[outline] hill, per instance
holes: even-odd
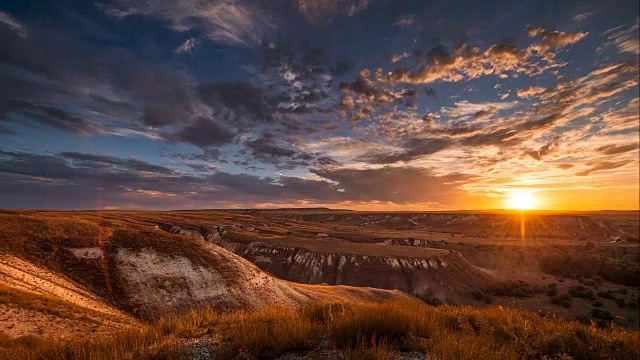
[[[4,315],[0,321],[0,332],[11,338],[34,336],[50,338],[91,336],[96,333],[102,334],[137,326],[142,322],[157,320],[162,316],[183,313],[201,307],[225,311],[242,310],[251,311],[274,305],[298,306],[309,301],[330,299],[346,301],[380,301],[405,295],[397,292],[366,288],[315,286],[292,283],[275,278],[244,259],[216,245],[200,239],[171,234],[144,223],[126,217],[100,216],[96,214],[2,212],[0,217],[0,310]]]

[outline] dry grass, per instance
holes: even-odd
[[[381,341],[373,337],[369,341],[363,340],[354,348],[345,348],[344,355],[345,360],[394,360],[399,359],[399,352],[392,347],[384,340]]]
[[[275,306],[256,313],[238,313],[224,318],[223,322],[230,340],[231,340],[230,355],[244,353],[260,357],[279,354],[285,351],[311,349],[318,343],[323,330],[319,324],[315,324],[308,318],[288,307]]]
[[[254,313],[219,314],[208,310],[200,310],[186,316],[165,319],[136,331],[126,332],[114,337],[79,343],[41,343],[26,341],[35,349],[8,343],[6,339],[0,342],[3,347],[0,357],[19,359],[35,359],[42,358],[55,360],[98,359],[179,358],[188,354],[179,339],[194,337],[215,337],[222,342],[214,349],[228,358],[261,358],[295,350],[312,350],[324,338],[331,339],[333,344],[343,351],[347,359],[395,359],[401,351],[421,351],[436,359],[498,359],[502,360],[530,358],[535,359],[637,359],[640,355],[639,332],[615,328],[602,329],[569,321],[541,318],[534,314],[497,307],[482,309],[443,306],[436,308],[414,301],[404,300],[377,304],[359,305],[343,303],[317,303],[295,310],[284,307],[273,307]]]
[[[78,313],[82,312],[83,309],[71,303],[51,297],[23,291],[0,284],[0,303],[9,306],[31,310],[46,314],[68,319],[76,319]]]

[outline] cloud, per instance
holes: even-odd
[[[59,155],[77,166],[88,168],[94,168],[98,169],[106,167],[110,167],[126,171],[149,172],[153,173],[170,175],[176,172],[163,166],[156,165],[134,158],[123,159],[107,155],[90,154],[75,152],[64,152],[59,154]]]
[[[249,126],[247,125],[268,121],[270,114],[274,111],[272,108],[275,104],[277,100],[270,98],[263,89],[245,81],[238,81],[236,82],[210,82],[201,84],[196,87],[196,92],[200,99],[211,108],[218,117],[223,118],[229,123],[233,123],[237,126]]]
[[[196,46],[196,40],[193,38],[189,38],[182,44],[177,48],[175,50],[176,53],[184,54],[185,53],[191,53]]]
[[[582,22],[591,17],[594,13],[593,11],[589,12],[585,12],[579,13],[574,16],[573,20],[578,23]]]
[[[398,18],[393,24],[395,26],[408,27],[414,25],[416,22],[416,18],[414,14],[407,14],[399,17]]]
[[[330,165],[336,165],[337,161],[330,157],[318,152],[315,153],[302,150],[300,147],[295,145],[296,141],[288,140],[284,136],[278,135],[268,132],[264,132],[259,136],[244,142],[251,156],[252,161],[256,160],[265,163],[274,165],[279,169],[293,169],[299,167],[306,167],[315,164],[323,166]]]
[[[542,87],[534,85],[524,89],[519,89],[517,92],[518,97],[526,99],[537,96],[543,93],[546,89]]]
[[[54,127],[59,129],[68,131],[85,136],[95,134],[107,133],[106,128],[101,124],[85,119],[81,118],[66,111],[52,106],[35,104],[21,101],[11,101],[4,105],[6,113],[18,111],[26,115],[28,119],[40,124]],[[8,119],[8,114],[4,115],[0,114],[0,119],[4,118]]]
[[[194,122],[183,127],[177,133],[167,133],[166,137],[170,139],[190,143],[199,147],[204,148],[214,147],[224,145],[230,143],[234,138],[235,134],[226,127],[211,119],[205,118],[204,117],[196,120]]]
[[[533,158],[539,161],[541,161],[543,157],[544,157],[554,151],[559,145],[559,143],[560,137],[555,137],[554,139],[545,145],[541,147],[537,150],[535,151],[531,151],[526,154],[530,155]]]
[[[614,155],[623,153],[631,151],[638,150],[639,144],[637,143],[630,143],[626,144],[614,145],[616,144],[601,146],[595,150],[606,155]]]
[[[621,167],[629,163],[630,162],[625,160],[623,161],[612,162],[606,161],[598,162],[591,165],[589,169],[582,171],[576,173],[575,175],[580,176],[587,176],[594,172],[607,170],[614,169]]]
[[[620,26],[613,28],[605,32],[604,35],[608,36],[608,40],[612,41],[614,45],[618,48],[620,52],[624,53],[628,53],[638,55],[640,52],[640,40],[638,35],[640,27],[640,22],[636,22],[636,23],[628,27]]]
[[[424,55],[419,51],[414,52],[417,66],[412,69],[404,67],[397,68],[386,76],[386,81],[411,84],[429,84],[437,81],[450,82],[456,82],[466,79],[473,79],[489,75],[503,77],[509,73],[514,74],[523,73],[529,75],[539,74],[551,68],[560,66],[555,59],[556,55],[555,51],[575,43],[586,37],[588,33],[573,33],[547,30],[542,28],[529,29],[529,37],[538,38],[537,42],[525,48],[519,48],[512,40],[502,40],[490,46],[484,51],[478,47],[472,46],[465,42],[452,49],[442,44],[437,45]],[[534,61],[539,59],[545,62]]]
[[[6,12],[0,11],[0,24],[8,27],[12,30],[16,32],[21,38],[26,38],[28,34],[26,25],[23,23],[17,20],[12,16]]]
[[[403,145],[399,146],[403,149],[401,151],[387,152],[377,152],[364,155],[358,158],[358,160],[373,164],[393,164],[399,162],[403,162],[407,163],[420,158],[424,156],[434,154],[440,151],[448,148],[452,146],[453,142],[445,138],[427,138],[421,139],[415,138],[406,140]]]
[[[370,0],[297,0],[298,10],[306,19],[312,23],[319,24],[327,22],[331,18],[337,15],[341,15],[352,16],[368,7]]]
[[[472,179],[468,176],[460,174],[454,174],[443,176],[434,175],[431,170],[423,168],[405,167],[385,167],[377,169],[334,169],[312,170],[312,172],[321,177],[337,183],[339,188],[345,199],[359,201],[387,201],[397,203],[415,203],[430,202],[453,203],[461,193],[459,186]]]
[[[194,30],[200,31],[209,38],[215,41],[228,44],[248,45],[257,44],[274,30],[275,19],[259,7],[246,1],[234,0],[193,1],[187,0],[152,0],[148,1],[124,0],[118,0],[115,6],[102,6],[107,13],[118,18],[125,18],[133,16],[147,16],[157,18],[166,21],[173,30],[183,32]]]
[[[550,31],[544,28],[530,28],[528,33],[531,38],[540,37],[540,41],[533,48],[541,53],[545,53],[552,49],[559,49],[576,43],[588,35],[588,33],[578,32],[574,33],[558,31]]]

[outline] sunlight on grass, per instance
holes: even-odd
[[[278,355],[290,351],[311,351],[324,339],[328,339],[349,359],[392,359],[402,351],[419,351],[437,359],[498,359],[503,360],[529,358],[618,359],[635,359],[640,355],[638,332],[613,327],[604,329],[565,320],[545,319],[531,313],[497,307],[485,309],[446,306],[434,307],[415,301],[401,300],[378,304],[320,303],[306,305],[296,310],[281,306],[270,307],[258,312],[221,314],[208,310],[195,311],[187,315],[164,319],[135,331],[125,332],[113,337],[75,343],[51,342],[31,342],[28,347],[3,338],[0,357],[15,359],[110,359],[181,358],[189,354],[179,339],[192,338],[218,339],[222,342],[210,348],[225,358],[259,358]]]

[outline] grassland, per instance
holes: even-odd
[[[190,344],[198,343],[210,353],[226,359],[248,359],[273,357],[285,353],[306,355],[323,350],[328,355],[350,359],[395,359],[401,353],[409,352],[423,354],[435,359],[635,359],[640,355],[639,333],[614,327],[604,328],[556,319],[541,318],[534,314],[500,307],[481,309],[466,307],[434,307],[412,300],[398,300],[379,304],[315,303],[296,309],[278,306],[251,313],[240,312],[224,314],[206,310],[196,311],[184,316],[167,318],[133,331],[125,332],[113,337],[73,343],[53,342],[3,341],[0,357],[15,359],[50,359],[54,360],[91,359],[114,359],[189,358],[194,347]]]

